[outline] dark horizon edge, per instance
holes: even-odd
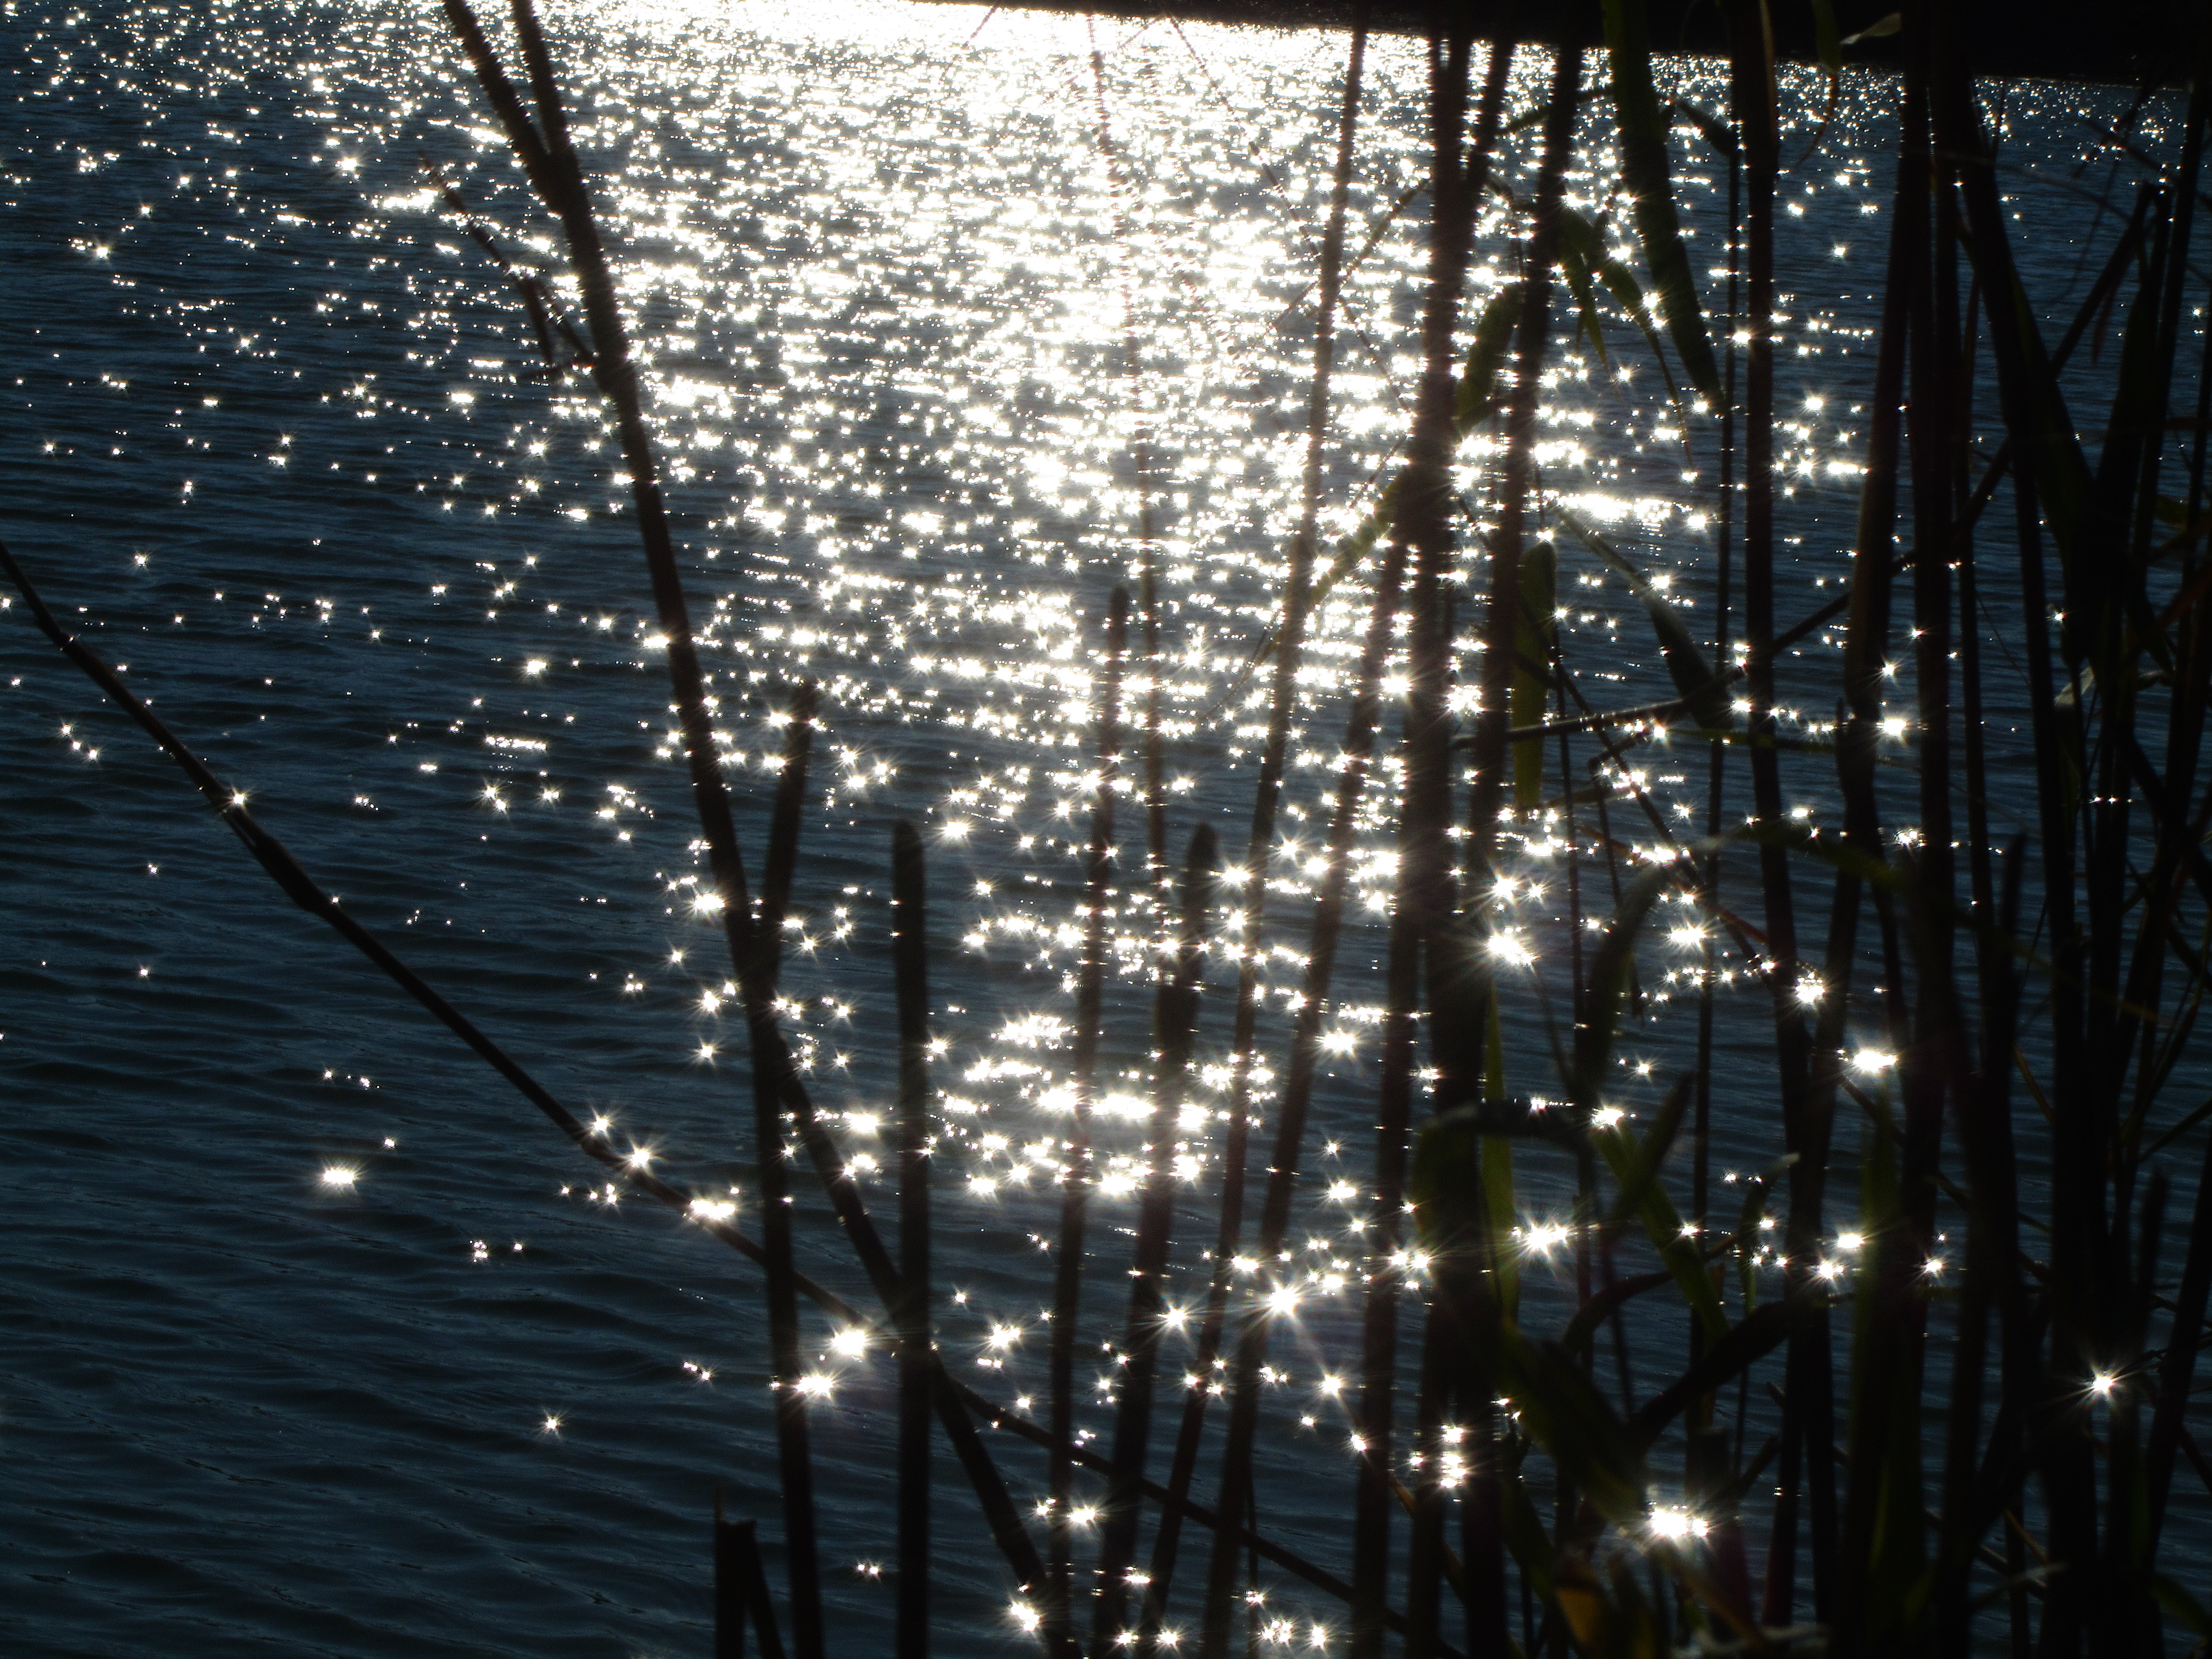
[[[1966,0],[1966,28],[1975,41],[1978,74],[1996,79],[2036,78],[2087,84],[2138,86],[2153,78],[2162,88],[2179,90],[2186,81],[2187,0],[2107,0],[2094,29],[2083,28],[2078,11],[2049,0]],[[977,10],[1022,10],[1133,20],[1160,20],[1350,32],[1360,9],[1355,0],[1042,0],[1000,6],[988,0],[928,0]],[[1662,55],[1727,56],[1728,46],[1722,13],[1704,0],[1650,0],[1654,50]],[[1772,18],[1777,57],[1806,65],[1819,63],[1811,8],[1781,8]],[[1399,0],[1369,8],[1369,27],[1374,33],[1419,34],[1427,27],[1425,8]],[[1902,36],[1893,34],[1849,45],[1844,67],[1902,71]],[[1899,9],[1895,0],[1835,0],[1838,27],[1846,39]],[[1534,44],[1556,45],[1559,9],[1538,7],[1524,15],[1518,27],[1519,38]]]

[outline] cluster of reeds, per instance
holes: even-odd
[[[2191,267],[2212,26],[2191,53],[2179,150],[2147,177],[2077,319],[2056,343],[2016,271],[1993,136],[1953,7],[1908,5],[1897,166],[1851,579],[1843,599],[1791,625],[1777,613],[1776,180],[1785,171],[1775,66],[1760,0],[1735,0],[1724,113],[1662,100],[1639,0],[1553,17],[1547,100],[1517,277],[1476,319],[1462,314],[1478,207],[1503,143],[1516,6],[1438,9],[1429,40],[1431,173],[1422,372],[1404,463],[1324,568],[1319,526],[1364,26],[1353,33],[1317,281],[1302,509],[1267,646],[1271,708],[1241,885],[1227,1130],[1193,1372],[1177,1409],[1162,1384],[1164,1293],[1176,1216],[1171,1128],[1185,1096],[1208,950],[1218,853],[1201,829],[1170,867],[1157,691],[1125,708],[1127,671],[1161,649],[1150,555],[1105,619],[1073,1050],[1074,1125],[1062,1164],[1048,1401],[1035,1424],[946,1369],[933,1338],[927,962],[922,845],[903,825],[892,851],[898,991],[896,1228],[886,1231],[844,1167],[777,1023],[779,954],[815,723],[811,691],[793,688],[793,717],[757,891],[740,855],[634,359],[562,89],[531,0],[512,0],[520,85],[465,0],[446,15],[538,198],[560,222],[589,351],[578,348],[617,422],[666,653],[713,890],[749,1028],[759,1236],[626,1161],[332,901],[94,654],[68,635],[1,550],[40,626],[170,753],[295,901],[343,933],[533,1102],[586,1154],[745,1253],[763,1268],[787,1566],[780,1616],[748,1522],[716,1532],[722,1651],[830,1652],[802,1373],[800,1303],[857,1312],[796,1268],[782,1152],[796,1137],[898,1341],[897,1652],[927,1650],[933,1446],[941,1434],[1053,1656],[1156,1652],[1192,1611],[1205,1659],[1257,1642],[1262,1573],[1342,1602],[1352,1652],[2141,1654],[2204,1643],[2212,1624],[2165,1527],[2179,1462],[2212,1487],[2187,1411],[2212,1288],[2212,1105],[2168,1105],[2212,973],[2212,787],[2199,775],[2211,665],[2207,364],[2176,414],[2203,283]],[[1397,629],[1409,682],[1354,1418],[1350,1562],[1336,1570],[1264,1536],[1254,1491],[1262,1376],[1277,1328],[1275,1267],[1312,1157],[1307,1131],[1359,805],[1385,738],[1383,684]],[[1717,426],[1717,623],[1701,640],[1625,557],[1540,495],[1534,457],[1547,364],[1567,308],[1605,289]],[[1302,644],[1316,593],[1362,576],[1370,598],[1271,1144],[1255,1166],[1254,1077],[1261,1050],[1258,951]],[[1705,950],[1694,1062],[1644,1121],[1615,1104],[1621,1035],[1635,1026],[1639,939],[1662,901],[1684,901],[1736,943],[1771,1018],[1771,1091],[1727,1110],[1773,1125],[1779,1158],[1725,1215],[1713,1176],[1716,947]],[[1151,1045],[1151,1159],[1127,1272],[1086,1240],[1118,796],[1146,812],[1145,876],[1163,918]],[[1567,850],[1571,1020],[1547,1054],[1509,1054],[1490,943],[1510,841],[1544,813]],[[1644,600],[1679,696],[1668,703],[1598,711],[1583,702],[1553,625],[1556,522]],[[1579,111],[1609,102],[1646,273],[1641,283],[1569,208]],[[1693,281],[1671,174],[1672,129],[1686,122],[1729,177],[1724,305]],[[1127,1278],[1119,1383],[1103,1450],[1076,1432],[1072,1375],[1085,1291]],[[1555,1164],[1573,1203],[1570,1305],[1524,1292],[1516,1169]],[[2013,568],[2033,744],[2017,759],[1991,752],[1985,575]],[[1703,839],[1675,840],[1624,757],[1668,726],[1710,753]],[[1841,619],[1829,741],[1781,731],[1777,680],[1791,647]],[[2125,300],[2109,410],[2094,436],[2067,406],[2068,360]],[[1040,1447],[1047,1459],[1042,1541],[1018,1508],[986,1425]],[[1884,678],[1909,644],[1915,762],[1881,783]],[[1454,713],[1455,587],[1479,596],[1477,712]],[[1814,833],[1784,792],[1832,769],[1840,833]],[[1471,503],[1451,478],[1463,441],[1496,433],[1496,461]],[[1627,1339],[1672,1330],[1685,1359],[1646,1387]],[[1658,827],[1626,877],[1607,800]],[[1849,1041],[1876,1024],[1895,1068],[1877,1076],[1847,1064]],[[2179,1212],[2160,1155],[2207,1159]],[[1602,866],[1613,911],[1586,945],[1582,906]],[[1723,817],[1732,764],[1747,766],[1751,811]],[[1097,1516],[1095,1557],[1079,1561],[1079,1487]],[[2032,834],[2007,834],[1998,799],[2033,803]]]

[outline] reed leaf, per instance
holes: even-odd
[[[1604,0],[1604,28],[1612,61],[1612,91],[1620,137],[1624,177],[1632,197],[1634,220],[1658,296],[1658,306],[1688,379],[1712,410],[1723,404],[1721,380],[1680,229],[1667,146],[1668,130],[1654,82],[1646,8],[1644,0]]]
[[[1605,538],[1571,509],[1561,504],[1554,508],[1561,524],[1588,550],[1622,577],[1644,608],[1661,649],[1663,661],[1685,708],[1703,728],[1723,732],[1734,724],[1724,677],[1716,674],[1693,634],[1656,585]]]
[[[1564,206],[1561,210],[1561,267],[1585,314],[1585,329],[1602,360],[1607,360],[1590,283],[1602,287],[1643,337],[1664,381],[1669,401],[1680,404],[1680,392],[1666,352],[1655,328],[1644,288],[1626,264],[1609,252],[1601,229],[1584,216]]]
[[[1515,630],[1515,659],[1511,684],[1510,718],[1515,727],[1526,726],[1540,721],[1550,694],[1557,634],[1557,556],[1552,544],[1544,540],[1522,556],[1520,602]],[[1541,739],[1527,739],[1514,744],[1515,803],[1517,810],[1527,812],[1542,800],[1544,758]],[[1499,1092],[1494,1083],[1490,1092]]]

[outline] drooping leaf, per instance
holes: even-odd
[[[1591,1139],[1620,1187],[1619,1219],[1632,1213],[1639,1219],[1664,1265],[1712,1340],[1717,1340],[1728,1329],[1727,1321],[1694,1231],[1686,1228],[1657,1175],[1689,1097],[1687,1079],[1674,1091],[1641,1145],[1628,1134],[1625,1119],[1593,1127]]]
[[[1549,540],[1540,542],[1523,552],[1519,568],[1520,593],[1514,634],[1515,654],[1510,686],[1510,720],[1516,728],[1542,722],[1552,686],[1552,661],[1556,637],[1557,555]],[[1513,760],[1516,809],[1525,813],[1541,803],[1544,782],[1544,741],[1533,737],[1515,743]]]
[[[1863,40],[1893,36],[1899,33],[1902,27],[1902,13],[1892,12],[1866,27],[1844,39],[1839,44],[1847,48]]]
[[[1455,392],[1454,442],[1462,441],[1496,411],[1498,384],[1519,320],[1526,284],[1516,279],[1498,288],[1478,318],[1464,370]],[[1401,469],[1384,485],[1365,518],[1336,542],[1328,564],[1315,580],[1308,602],[1317,608],[1341,580],[1358,567],[1395,524],[1404,474]],[[1246,663],[1228,694],[1233,696],[1250,673],[1275,651],[1281,634],[1279,629],[1271,632]]]
[[[1626,264],[1609,252],[1602,232],[1584,216],[1563,207],[1560,212],[1562,261],[1571,256],[1581,260],[1589,276],[1601,285],[1641,332],[1666,385],[1669,401],[1680,405],[1680,394],[1655,325],[1643,286]]]
[[[1659,299],[1659,307],[1689,380],[1713,410],[1722,403],[1721,380],[1674,205],[1667,143],[1668,128],[1654,83],[1649,31],[1644,0],[1605,0],[1604,14],[1624,176],[1632,197],[1635,224]]]
[[[1985,289],[2001,287],[2010,295],[2019,375],[2017,424],[2008,413],[2014,441],[2026,453],[2035,478],[2039,505],[2066,579],[2072,580],[2085,555],[2094,481],[2032,305],[2008,248],[2002,241],[1969,234],[1961,240]],[[2005,313],[1993,304],[1989,311],[1993,329]]]
[[[2184,1628],[2201,1638],[2212,1639],[2212,1614],[2176,1581],[2166,1575],[2158,1575],[2152,1582],[2152,1594],[2162,1607]]]
[[[1597,226],[1581,214],[1563,206],[1559,210],[1560,236],[1559,245],[1559,265],[1577,308],[1583,334],[1590,340],[1601,362],[1612,362],[1603,340],[1595,291],[1601,287],[1641,333],[1664,382],[1670,402],[1680,411],[1681,394],[1653,319],[1644,287],[1628,266],[1609,251],[1604,234]]]
[[[1462,439],[1490,416],[1496,405],[1496,387],[1520,316],[1523,284],[1516,279],[1500,287],[1486,304],[1477,320],[1464,371],[1455,394],[1455,435]]]
[[[1628,1425],[1638,1444],[1648,1445],[1696,1399],[1711,1394],[1786,1341],[1799,1322],[1825,1309],[1825,1293],[1818,1289],[1799,1289],[1784,1301],[1770,1303],[1747,1315],[1731,1328],[1723,1322],[1717,1334],[1708,1325],[1706,1349],[1692,1368],[1638,1407]]]
[[[1739,1288],[1742,1306],[1747,1315],[1757,1308],[1758,1256],[1761,1224],[1765,1218],[1766,1199],[1770,1186],[1798,1159],[1798,1153],[1789,1153],[1746,1184],[1746,1194],[1735,1231]]]
[[[1510,1141],[1486,1121],[1496,1109],[1460,1108],[1430,1120],[1416,1140],[1407,1191],[1413,1203],[1416,1231],[1425,1249],[1435,1257],[1474,1258],[1478,1269],[1490,1275],[1502,1316],[1510,1323],[1517,1314],[1518,1266],[1502,1234],[1516,1211]]]
[[[1715,684],[1715,673],[1694,636],[1656,586],[1602,536],[1568,508],[1558,509],[1560,520],[1583,546],[1621,574],[1644,605],[1659,641],[1662,657],[1676,690],[1690,704],[1690,712],[1700,726],[1723,731],[1733,722],[1726,689]]]
[[[1739,146],[1735,134],[1726,121],[1689,100],[1676,98],[1670,106],[1674,112],[1688,118],[1712,149],[1723,156],[1735,156],[1739,152]]]
[[[1672,1091],[1632,1155],[1615,1170],[1620,1180],[1612,1219],[1615,1226],[1640,1212],[1659,1179],[1660,1170],[1672,1147],[1690,1097],[1687,1078]]]
[[[1643,1520],[1650,1481],[1641,1449],[1629,1428],[1583,1370],[1583,1364],[1555,1343],[1532,1340],[1510,1324],[1499,1324],[1496,1335],[1495,1375],[1526,1430],[1549,1452],[1580,1493],[1615,1526],[1634,1526]]]
[[[1570,1080],[1577,1106],[1587,1111],[1597,1109],[1618,1035],[1617,1028],[1632,969],[1635,940],[1659,895],[1677,878],[1677,872],[1663,865],[1645,870],[1628,884],[1589,960],[1583,1022],[1575,1034],[1574,1075]]]
[[[1581,218],[1563,208],[1560,211],[1562,231],[1557,247],[1559,267],[1576,309],[1580,331],[1602,363],[1610,362],[1598,313],[1593,276],[1584,243],[1565,232],[1568,221]],[[1597,240],[1593,230],[1589,240]],[[1587,221],[1581,222],[1585,229],[1589,229]]]
[[[1663,1271],[1617,1278],[1579,1308],[1559,1337],[1562,1346],[1571,1353],[1580,1354],[1616,1311],[1636,1299],[1673,1283],[1672,1274]]]
[[[1557,1597],[1577,1653],[1586,1659],[1656,1659],[1670,1647],[1626,1560],[1619,1554],[1607,1559],[1602,1580],[1585,1555],[1577,1551],[1562,1553],[1556,1569]]]
[[[1506,1545],[1540,1601],[1548,1601],[1553,1595],[1552,1565],[1554,1553],[1551,1540],[1528,1493],[1528,1484],[1525,1479],[1503,1482]]]
[[[1463,441],[1495,411],[1498,383],[1519,319],[1525,284],[1516,279],[1500,287],[1486,304],[1478,319],[1455,396],[1454,423],[1455,441]],[[1403,477],[1402,471],[1394,475],[1365,518],[1336,544],[1328,566],[1314,584],[1309,603],[1317,606],[1340,580],[1358,566],[1395,524]],[[1255,664],[1273,650],[1273,635],[1254,659]]]

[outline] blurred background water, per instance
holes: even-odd
[[[947,1352],[1008,1401],[1042,1382],[1046,1277],[1101,617],[1111,588],[1134,577],[1149,495],[1162,592],[1170,820],[1242,857],[1264,679],[1243,672],[1267,634],[1295,520],[1311,278],[1345,41],[1325,35],[895,4],[563,7],[552,22],[647,366],[750,856],[796,677],[824,690],[786,994],[818,1098],[866,1182],[890,1083],[886,923],[889,826],[906,817],[931,847],[944,1091],[940,1310]],[[549,386],[521,306],[432,182],[449,183],[523,267],[558,264],[431,8],[9,0],[0,10],[0,534],[79,627],[349,906],[578,1106],[747,1211],[742,1031],[720,1012],[728,966],[696,907],[694,842],[653,623],[603,411],[575,377]],[[11,1653],[696,1655],[706,1650],[706,1519],[714,1483],[776,1533],[757,1280],[745,1263],[663,1214],[610,1199],[552,1132],[321,929],[289,909],[177,776],[31,629],[20,604],[0,614],[0,1633]],[[1850,78],[1828,125],[1819,76],[1790,71],[1779,433],[1785,620],[1837,591],[1851,532],[1890,166],[1889,86]],[[1335,1562],[1351,1473],[1341,1408],[1327,1387],[1355,1310],[1395,763],[1365,813],[1314,1179],[1301,1200],[1312,1302],[1277,1354],[1261,1508],[1270,1531]],[[1713,619],[1716,422],[1683,422],[1635,331],[1613,317],[1602,354],[1565,318],[1543,416],[1542,483]],[[1408,419],[1426,168],[1418,41],[1378,39],[1360,134],[1328,522],[1341,531],[1370,502]],[[889,1358],[810,1324],[835,1631],[842,1651],[886,1646],[890,1579]],[[2126,187],[2094,128],[2125,94],[2045,83],[1989,88],[2042,307],[2064,316],[2116,224],[2095,198]],[[1279,1046],[1367,592],[1346,581],[1323,608],[1303,696],[1272,900],[1267,1041]],[[1100,1336],[1118,1330],[1121,1236],[1133,1218],[1149,951],[1140,814],[1124,814],[1091,1310]],[[1669,695],[1633,595],[1595,560],[1563,550],[1566,659],[1598,706]],[[1559,844],[1539,829],[1516,854],[1531,965],[1509,1005],[1516,1086],[1539,1093],[1565,902]],[[1722,990],[1721,1158],[1754,1169],[1778,1151],[1757,988]],[[957,1477],[942,1501],[941,1651],[1021,1646]],[[1203,1087],[1179,1145],[1189,1199],[1177,1255],[1186,1299],[1201,1289],[1203,1207],[1217,1181],[1226,997],[1202,1029]],[[1632,1042],[1620,1101],[1632,1110],[1694,1034],[1689,929],[1648,970],[1655,1018]],[[1983,586],[2000,759],[2021,744],[2011,580]],[[1639,772],[1663,817],[1703,829],[1705,752],[1639,750]],[[1679,148],[1701,273],[1725,264],[1724,172]],[[1571,188],[1616,246],[1629,234],[1596,114]],[[804,1197],[803,1265],[857,1287],[834,1226]],[[1501,206],[1482,228],[1476,301],[1514,270]],[[1815,635],[1784,683],[1831,696],[1837,635]],[[1792,763],[1792,805],[1827,808],[1827,763]],[[1719,66],[1686,60],[1672,89],[1717,107]],[[1040,1496],[1042,1467],[999,1437],[1018,1498]],[[1510,148],[1509,185],[1533,179],[1533,131]],[[1532,53],[1516,71],[1516,112],[1549,71]],[[1462,452],[1478,517],[1486,440]],[[1611,830],[1656,844],[1625,798]]]

